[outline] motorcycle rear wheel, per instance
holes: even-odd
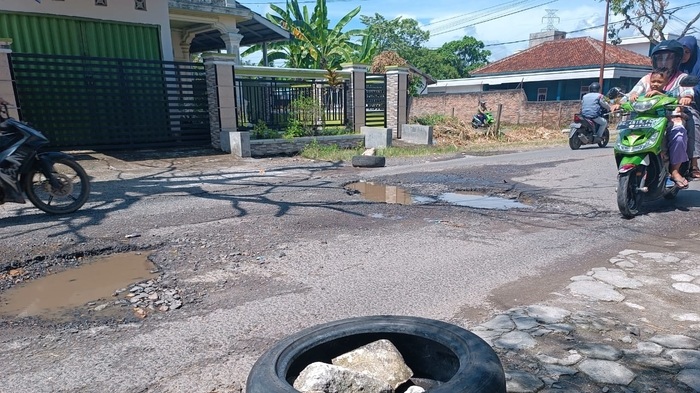
[[[578,132],[577,132],[569,138],[569,145],[572,150],[577,150],[581,147],[582,143],[582,142],[578,136]]]
[[[617,199],[618,207],[622,215],[626,218],[632,218],[638,214],[642,197],[639,191],[637,191],[637,182],[638,176],[635,175],[635,171],[631,171],[623,174],[619,174],[618,178]]]
[[[90,185],[88,176],[84,169],[74,160],[67,158],[60,158],[55,160],[52,169],[54,175],[61,184],[60,188],[52,187],[44,174],[36,167],[27,173],[24,185],[25,192],[29,201],[42,211],[51,214],[66,214],[74,212],[84,205],[88,198],[90,190]]]
[[[604,148],[608,143],[610,138],[610,134],[608,129],[606,129],[603,134],[602,137],[602,139],[599,143],[598,141],[598,145],[600,148]]]

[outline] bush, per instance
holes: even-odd
[[[259,120],[253,129],[251,135],[253,139],[273,139],[279,137],[279,132],[269,129],[266,124],[263,120]]]
[[[421,125],[433,126],[444,123],[449,119],[449,116],[444,115],[440,114],[430,114],[414,118],[415,122]]]

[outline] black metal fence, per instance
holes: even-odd
[[[11,66],[18,96],[21,117],[43,132],[51,141],[52,146],[61,148],[114,149],[207,145],[211,144],[205,72],[203,64],[87,57],[11,53]]]
[[[344,126],[348,124],[347,92],[348,86],[344,82],[334,87],[325,81],[310,79],[297,79],[250,77],[235,77],[235,93],[237,112],[237,125],[239,130],[250,130],[262,123],[269,129],[280,130],[287,128],[292,121],[299,121],[305,125],[317,128],[324,126]]]
[[[366,107],[365,111],[366,117],[366,126],[382,127],[386,127],[386,74],[366,74],[365,85],[365,103]]]

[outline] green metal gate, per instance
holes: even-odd
[[[68,149],[129,149],[150,147],[203,146],[211,144],[204,64],[136,60],[109,58],[11,53],[10,59],[19,101],[21,118],[31,123],[50,138],[52,146]]]
[[[0,16],[0,37],[12,38],[12,51],[21,53],[121,58],[148,60],[162,60],[159,26],[147,25],[122,23],[45,15],[10,13],[2,12]]]

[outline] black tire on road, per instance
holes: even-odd
[[[408,366],[412,369],[416,378],[432,379],[443,383],[430,389],[430,393],[506,393],[505,375],[500,361],[494,350],[481,338],[462,328],[445,322],[417,317],[380,315],[352,318],[323,324],[306,329],[281,340],[262,355],[253,366],[248,376],[246,387],[246,393],[297,393],[292,384],[305,367],[314,362],[330,363],[332,358],[380,339],[387,339],[399,350]]]
[[[36,167],[30,170],[24,177],[24,190],[30,202],[43,211],[50,214],[66,214],[75,212],[87,201],[90,190],[90,185],[88,176],[84,169],[75,161],[69,158],[59,158],[54,161],[53,172],[61,184],[60,188],[53,188],[41,171]]]
[[[370,156],[358,155],[352,157],[352,167],[367,167],[371,168],[376,167],[384,167],[387,159],[383,156]]]
[[[606,128],[602,136],[602,139],[598,144],[599,147],[602,148],[606,147],[609,142],[610,138],[610,134],[608,129]]]
[[[617,199],[618,207],[624,218],[632,218],[638,214],[641,202],[641,194],[636,189],[636,177],[634,174],[634,170],[623,174],[619,174],[618,178]]]
[[[580,148],[582,144],[582,142],[578,136],[578,132],[574,133],[569,139],[569,145],[572,150],[576,150]]]

